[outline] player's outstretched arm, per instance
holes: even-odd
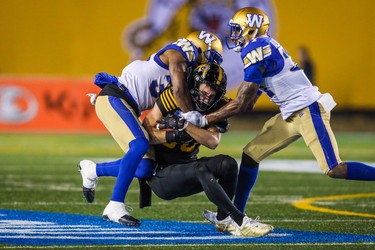
[[[205,127],[209,124],[212,124],[218,122],[242,112],[252,110],[255,104],[259,97],[257,93],[259,89],[259,85],[255,83],[249,82],[244,81],[241,85],[238,92],[237,97],[224,106],[218,110],[208,115],[203,115],[197,111],[191,111],[186,113],[182,113],[181,116],[182,117],[191,123],[199,127]]]
[[[206,116],[208,123],[214,123],[225,119],[246,111],[252,110],[259,96],[258,97],[257,93],[259,89],[259,84],[243,81],[239,88],[237,95],[234,99],[224,106],[218,110]]]

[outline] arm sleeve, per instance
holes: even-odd
[[[171,88],[167,88],[162,92],[156,102],[163,115],[163,116],[167,116],[167,114],[175,111],[179,108],[175,99],[173,95],[172,90]]]

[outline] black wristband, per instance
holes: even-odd
[[[168,143],[173,142],[175,142],[176,138],[176,134],[174,132],[176,131],[166,131],[166,140]]]
[[[172,142],[183,143],[191,141],[193,139],[187,132],[183,131],[174,130],[172,131],[167,131],[166,134],[166,140],[168,143]]]

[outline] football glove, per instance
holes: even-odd
[[[202,128],[208,125],[208,122],[205,116],[203,116],[200,112],[196,111],[188,111],[190,112],[180,114],[182,118],[183,118],[187,121],[197,126]]]
[[[172,131],[167,131],[166,134],[166,140],[169,144],[171,142],[184,143],[188,143],[192,141],[193,139],[187,132],[183,131],[174,130]]]
[[[167,116],[162,118],[162,119],[157,121],[157,125],[156,128],[159,129],[172,129],[180,131],[183,131],[188,126],[188,122],[184,119],[181,117],[174,115],[168,114]]]
[[[88,94],[85,95],[89,97],[90,97],[90,103],[95,106],[96,100],[96,94],[92,93],[88,93]]]

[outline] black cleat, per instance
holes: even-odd
[[[92,203],[94,201],[95,197],[95,189],[93,188],[87,188],[83,186],[82,189],[83,195],[86,200],[88,203]]]
[[[139,227],[141,225],[141,221],[140,221],[132,216],[128,214],[127,214],[118,219],[118,223],[126,226]],[[112,221],[107,215],[102,215],[103,219],[110,222],[114,222],[116,221]]]
[[[94,175],[96,165],[93,161],[87,160],[81,160],[78,165],[78,169],[81,174],[83,183],[82,188],[82,192],[84,197],[88,203],[92,203],[94,201],[95,195],[95,190],[98,179],[98,178],[95,173]]]

